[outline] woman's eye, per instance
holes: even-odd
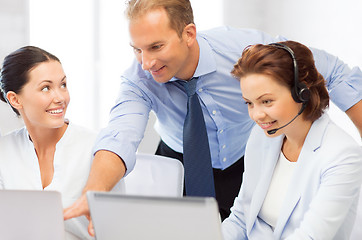
[[[49,87],[47,86],[44,87],[40,90],[44,92],[45,92],[49,91]]]
[[[66,88],[67,86],[66,82],[65,84],[64,82],[61,86],[61,88]]]

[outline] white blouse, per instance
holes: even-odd
[[[57,144],[54,159],[54,173],[52,181],[44,190],[52,190],[59,191],[62,196],[62,202],[64,208],[69,206],[80,197],[83,189],[87,181],[93,158],[92,151],[96,136],[96,132],[69,123],[69,124],[63,136]],[[32,142],[29,137],[27,129],[25,127],[0,137],[0,189],[14,189],[43,190],[38,159]],[[90,236],[87,234],[86,223],[83,218],[77,218],[77,221],[66,221],[66,229],[72,229],[69,231],[76,231],[78,235],[80,230],[83,234],[82,239],[86,239]],[[79,221],[84,225],[80,227]]]
[[[259,213],[259,217],[268,224],[274,229],[277,223],[278,217],[283,205],[283,202],[285,198],[294,169],[296,165],[296,162],[291,162],[286,158],[282,152],[281,152],[273,174],[273,175],[268,191],[263,204]]]

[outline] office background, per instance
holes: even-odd
[[[107,125],[109,111],[116,98],[121,74],[130,64],[133,59],[133,54],[129,44],[127,22],[124,16],[125,0],[0,0],[0,63],[9,52],[25,45],[33,45],[38,46],[58,56],[62,62],[67,77],[71,100],[67,114],[69,119],[77,124],[97,130]],[[198,30],[202,30],[223,25],[238,27],[260,29],[274,36],[282,35],[292,40],[299,41],[307,45],[325,50],[337,56],[351,66],[359,66],[362,70],[362,32],[359,28],[362,22],[362,16],[360,12],[362,5],[361,0],[306,0],[302,1],[288,0],[191,0],[195,16],[195,20]],[[4,134],[14,129],[22,126],[22,121],[16,117],[7,105],[0,102],[0,132]],[[329,112],[335,122],[347,131],[361,144],[358,132],[347,116],[332,104]],[[153,153],[158,143],[159,138],[153,129],[154,116],[151,114],[145,137],[140,147],[139,152]]]

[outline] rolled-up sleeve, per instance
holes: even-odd
[[[330,54],[324,51],[312,48],[311,47],[314,57],[316,66],[319,72],[324,76],[331,100],[343,111],[347,110],[362,99],[362,74],[361,70],[357,67],[351,68],[337,57]]]
[[[97,138],[95,146],[93,150],[94,155],[98,150],[105,150],[110,151],[118,155],[124,162],[127,168],[126,175],[133,170],[135,163],[135,153],[144,135],[144,133],[148,120],[149,114],[151,107],[150,101],[145,93],[133,83],[124,78],[122,80],[120,93],[117,99],[115,106],[111,109],[108,126],[101,130]]]

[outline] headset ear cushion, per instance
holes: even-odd
[[[295,102],[300,103],[306,103],[309,101],[310,97],[310,91],[304,83],[299,82],[292,90],[292,96]]]
[[[296,87],[293,87],[291,90],[291,94],[294,101],[298,103],[300,103],[301,102],[298,96],[298,92],[297,94],[298,91]]]
[[[301,100],[303,103],[307,103],[310,99],[310,90],[306,87],[301,89],[300,90],[299,95]]]

